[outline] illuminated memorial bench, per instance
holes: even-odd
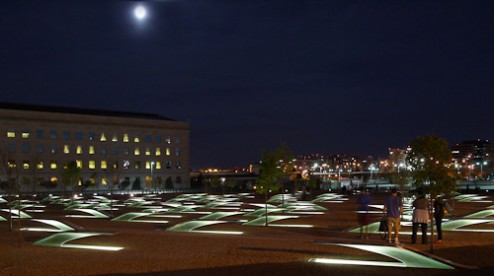
[[[33,243],[35,245],[57,247],[65,248],[82,249],[100,250],[109,251],[118,251],[123,249],[123,247],[111,246],[98,245],[82,244],[74,244],[68,243],[75,240],[97,236],[106,235],[113,235],[110,233],[84,232],[81,232],[79,233],[61,233],[55,234],[45,238]]]

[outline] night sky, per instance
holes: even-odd
[[[259,159],[262,151],[274,149],[285,141],[295,154],[319,153],[324,154],[342,153],[362,155],[386,156],[388,147],[404,147],[416,136],[435,134],[448,140],[451,145],[470,139],[494,139],[494,1],[441,1],[425,0],[391,1],[199,0],[130,1],[114,0],[83,0],[37,1],[3,0],[0,7],[0,101],[123,111],[155,113],[178,120],[190,121],[191,130],[191,167],[195,169],[212,166],[227,168],[246,165]],[[147,8],[147,17],[140,21],[133,16],[133,9],[140,4]]]

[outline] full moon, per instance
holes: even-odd
[[[142,6],[137,6],[134,10],[134,15],[138,20],[142,20],[146,17],[147,13],[146,9]]]

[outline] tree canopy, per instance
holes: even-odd
[[[261,194],[266,194],[270,191],[278,191],[283,185],[283,184],[288,178],[290,174],[293,170],[293,155],[286,144],[281,144],[277,150],[273,152],[264,151],[262,155],[262,160],[260,164],[260,172],[257,180],[256,191]]]
[[[449,194],[455,191],[456,187],[456,183],[453,172],[450,168],[452,157],[447,141],[439,137],[431,135],[417,137],[410,142],[410,150],[406,158],[407,164],[411,170],[411,176],[413,180],[413,185],[417,188],[424,188],[434,195],[441,194]]]

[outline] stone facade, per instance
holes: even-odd
[[[0,181],[15,184],[24,191],[42,191],[48,189],[59,190],[63,188],[69,190],[88,190],[103,191],[111,189],[126,191],[135,190],[175,189],[190,188],[189,163],[189,123],[169,119],[154,114],[118,112],[82,109],[0,103]],[[62,183],[68,183],[66,169],[69,162],[76,162],[80,172],[79,177],[70,186]]]

